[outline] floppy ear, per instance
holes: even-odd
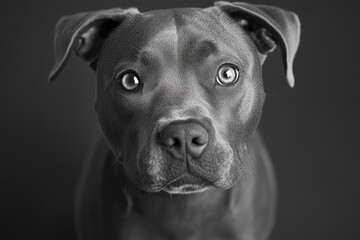
[[[249,32],[251,38],[259,50],[260,53],[266,55],[275,49],[276,44],[280,45],[288,83],[292,88],[295,84],[293,72],[293,61],[299,45],[300,37],[300,22],[298,16],[294,13],[272,6],[249,4],[241,2],[234,2],[234,3],[219,1],[221,2],[215,2],[215,6],[219,7],[224,12],[232,19],[238,23],[245,31]]]
[[[55,47],[55,64],[49,75],[49,81],[53,81],[64,67],[72,52],[73,49],[77,55],[87,62],[94,68],[99,51],[105,39],[113,29],[126,19],[140,12],[135,8],[123,9],[117,8],[91,12],[80,13],[62,17],[57,24],[55,30],[54,49]]]

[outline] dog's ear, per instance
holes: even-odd
[[[75,51],[76,55],[80,57],[88,63],[93,68],[94,68],[99,51],[105,39],[114,28],[130,17],[140,12],[136,8],[122,9],[117,8],[91,12],[86,12],[62,17],[57,24],[55,30],[54,49],[55,47],[55,64],[49,75],[49,81],[53,81],[63,68],[70,56],[73,50]]]
[[[248,33],[262,55],[262,61],[264,61],[267,54],[274,50],[277,44],[280,46],[285,67],[287,80],[290,86],[293,87],[295,83],[293,72],[293,61],[299,45],[300,37],[300,22],[298,16],[294,13],[272,6],[248,4],[241,2],[237,2],[233,3],[220,1],[221,2],[215,2],[215,6],[220,8],[222,12],[224,12]]]

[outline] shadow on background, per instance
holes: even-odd
[[[273,235],[273,239],[360,239],[358,224],[360,213],[359,171],[360,165],[358,149],[359,145],[359,105],[358,94],[359,85],[359,34],[357,24],[360,20],[358,3],[354,1],[264,1],[249,1],[279,6],[298,13],[302,23],[302,35],[300,47],[294,66],[296,86],[293,90],[287,87],[279,51],[270,56],[265,64],[263,74],[267,98],[260,127],[274,162],[279,184],[278,220]],[[54,84],[47,84],[47,75],[54,62],[53,45],[53,29],[58,19],[63,15],[104,8],[138,6],[141,11],[160,8],[179,7],[204,7],[212,5],[212,1],[63,1],[27,1],[23,3],[5,1],[1,2],[1,72],[0,93],[1,115],[0,121],[1,131],[0,166],[1,188],[1,223],[0,239],[75,239],[72,212],[72,202],[74,189],[84,156],[91,141],[98,129],[93,107],[95,86],[95,76],[85,63],[74,57]]]

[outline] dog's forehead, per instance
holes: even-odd
[[[190,52],[194,53],[194,51],[200,55],[206,55],[221,48],[225,48],[233,46],[239,47],[246,38],[240,28],[231,25],[221,16],[217,16],[211,12],[200,8],[180,8],[176,9],[169,9],[146,12],[140,15],[119,28],[115,35],[114,40],[124,46],[128,46],[134,50],[146,52],[163,51],[172,47],[172,55],[174,55],[174,51],[180,49],[187,52],[182,52],[185,56]]]
[[[233,51],[233,48],[237,48],[246,38],[240,28],[235,26],[235,24],[229,24],[224,17],[220,15],[216,15],[210,11],[198,8],[181,8],[177,9],[162,10],[145,14],[145,22],[153,26],[146,26],[151,29],[154,27],[155,29],[152,36],[148,38],[149,40],[144,48],[151,49],[157,49],[162,46],[172,47],[174,53],[178,51],[175,50],[180,50],[183,52],[178,52],[180,58],[183,58],[190,55],[195,55],[198,57],[206,57],[210,54],[219,51]]]
[[[251,45],[249,48],[249,38],[240,28],[236,27],[234,23],[230,24],[227,20],[205,9],[195,8],[181,8],[177,9],[172,9],[152,11],[141,14],[121,25],[109,38],[106,44],[105,56],[111,58],[113,64],[105,66],[109,71],[113,71],[116,65],[128,62],[147,64],[159,63],[160,66],[173,68],[174,67],[179,68],[188,66],[201,64],[210,56],[225,56],[225,58],[240,59],[245,62],[250,61],[254,54]]]
[[[143,13],[143,23],[141,24],[145,24],[147,28],[154,28],[160,31],[165,28],[174,28],[178,31],[185,30],[210,30],[209,27],[214,29],[219,23],[219,19],[215,16],[201,8],[179,8],[175,9],[169,9],[152,11]]]

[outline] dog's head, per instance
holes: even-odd
[[[259,121],[265,96],[262,83],[261,66],[269,52],[279,45],[282,51],[289,84],[293,86],[292,64],[299,42],[300,25],[296,14],[275,7],[237,3],[217,2],[213,7],[202,9],[189,8],[163,10],[141,13],[136,9],[114,9],[78,14],[62,18],[57,25],[55,40],[56,64],[50,75],[50,81],[54,79],[63,67],[73,50],[97,72],[97,90],[96,109],[102,130],[109,145],[128,177],[141,189],[152,192],[164,190],[170,193],[189,193],[202,191],[210,187],[225,189],[229,188],[237,181],[251,172],[251,160],[248,154],[247,142],[254,132]]]

